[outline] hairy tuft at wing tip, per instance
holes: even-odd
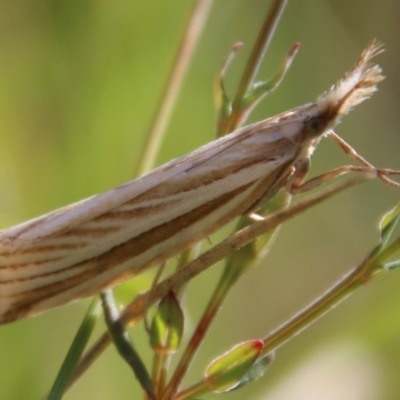
[[[330,119],[335,120],[339,120],[341,116],[347,114],[351,109],[371,96],[377,89],[376,84],[384,79],[380,65],[372,65],[370,61],[379,54],[383,52],[383,47],[381,43],[374,39],[364,50],[356,63],[350,71],[346,73],[345,77],[336,84],[327,92],[320,97],[317,102],[321,109],[325,110],[326,115],[329,115]]]

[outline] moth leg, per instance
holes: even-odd
[[[309,189],[303,190],[302,188],[311,181],[304,182],[311,165],[310,157],[308,157],[298,161],[293,168],[293,172],[285,186],[286,190],[291,194],[295,194],[300,193],[304,191],[311,190]],[[315,185],[318,186],[319,184]]]
[[[380,169],[375,167],[364,158],[349,144],[333,131],[328,135],[333,138],[336,142],[346,154],[352,157],[366,167],[368,167],[372,170],[376,171],[378,176],[382,181],[391,186],[398,188],[400,188],[400,184],[387,177],[387,175],[400,175],[400,171],[395,170],[391,169]]]
[[[295,171],[295,167],[291,166],[286,168],[279,177],[273,184],[268,186],[264,193],[260,196],[258,200],[249,207],[242,215],[245,215],[254,221],[261,220],[259,219],[264,217],[262,217],[255,213],[263,204],[275,195],[278,191],[280,189],[286,185],[286,182],[288,182]]]
[[[350,172],[354,172],[375,173],[378,177],[380,172],[382,174],[382,170],[374,168],[366,167],[359,167],[350,165],[346,165],[327,172],[311,179],[305,182],[296,176],[296,178],[291,184],[290,181],[286,187],[290,194],[299,194],[313,189],[328,181],[341,175],[346,174]],[[394,182],[400,189],[400,185],[395,182]]]

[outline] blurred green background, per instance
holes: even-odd
[[[166,1],[102,0],[38,1],[14,0],[1,2],[0,29],[0,227],[6,227],[115,186],[132,178],[137,158],[180,38],[192,2],[187,0]],[[343,75],[374,36],[385,44],[386,52],[378,58],[387,78],[376,95],[345,118],[337,131],[373,164],[400,169],[399,101],[400,39],[399,29],[400,1],[295,0],[290,2],[259,77],[271,77],[292,44],[299,41],[301,49],[288,75],[279,89],[259,106],[251,121],[262,119],[314,99]],[[378,182],[371,182],[333,199],[285,225],[266,262],[245,276],[232,293],[214,325],[190,375],[191,382],[199,379],[207,362],[240,341],[264,336],[318,296],[365,256],[378,240],[377,224],[381,215],[398,201],[400,193]],[[364,400],[394,400],[400,398],[400,273],[395,272],[379,277],[278,351],[274,364],[264,378],[229,396],[230,399],[303,400],[317,399]],[[227,76],[227,87],[231,94],[270,2],[253,0],[229,0],[215,3],[172,119],[158,165],[212,140],[214,133],[213,79],[219,66],[233,44],[239,40],[245,43]],[[41,316],[0,327],[0,400],[39,399],[48,391],[89,303],[83,301],[46,313]],[[111,347],[67,395],[66,399],[122,399],[142,398],[130,371]],[[189,317],[185,325],[189,333],[220,273],[218,266],[195,280],[188,294]],[[323,141],[313,158],[312,176],[349,161],[330,139]],[[147,340],[140,327],[132,332],[136,344],[144,358],[148,361]]]

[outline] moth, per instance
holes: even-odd
[[[240,129],[170,162],[141,177],[107,192],[70,205],[16,226],[0,231],[0,323],[8,323],[84,297],[93,295],[106,288],[112,287],[138,274],[156,264],[160,264],[211,234],[238,216],[251,213],[283,187],[293,193],[315,186],[318,182],[313,180],[303,184],[314,149],[322,137],[333,133],[332,129],[348,111],[368,97],[376,90],[376,84],[383,79],[379,66],[370,64],[370,60],[382,51],[381,45],[374,40],[362,53],[356,64],[341,80],[315,102],[304,105]],[[364,167],[342,167],[329,173],[321,180],[354,170],[373,170],[385,181],[392,170],[379,170],[364,162]]]

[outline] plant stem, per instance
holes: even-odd
[[[210,11],[213,1],[211,0],[197,0],[192,9],[190,17],[184,30],[183,36],[165,87],[162,94],[149,130],[146,136],[145,142],[136,168],[135,175],[139,176],[147,172],[152,169],[155,163],[155,159],[158,153],[163,139],[175,104],[191,59]]]
[[[338,304],[352,293],[358,288],[369,282],[376,273],[388,271],[381,266],[380,262],[385,260],[395,252],[399,251],[400,238],[398,238],[377,256],[372,258],[369,255],[361,264],[348,274],[317,300],[304,309],[264,339],[264,343],[263,354],[266,354],[278,348],[291,338],[299,333],[305,328]]]
[[[242,112],[242,102],[246,95],[248,90],[252,87],[256,75],[263,60],[266,51],[274,34],[277,25],[282,15],[284,9],[288,2],[288,0],[274,0],[274,1],[265,19],[250,56],[248,60],[247,64],[233,101],[232,113],[230,118],[228,131],[232,131],[236,129],[240,120],[240,116]]]

